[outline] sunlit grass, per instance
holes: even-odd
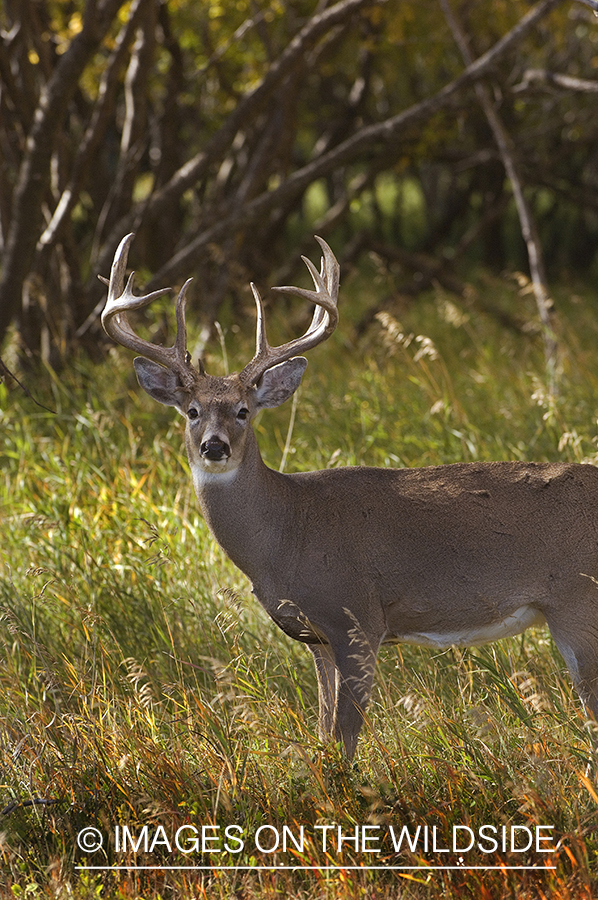
[[[275,897],[593,897],[598,844],[596,763],[583,711],[546,630],[479,649],[438,653],[406,646],[381,652],[374,695],[354,766],[347,767],[336,747],[322,748],[316,738],[317,689],[308,652],[279,632],[251,597],[249,584],[213,543],[200,516],[186,470],[180,418],[140,393],[127,353],[117,351],[100,367],[80,360],[60,376],[45,370],[35,393],[57,413],[40,411],[15,388],[0,387],[0,637],[3,663],[0,672],[0,883],[7,895]],[[511,334],[468,304],[438,292],[413,309],[390,309],[356,347],[348,324],[360,303],[348,307],[344,330],[312,354],[298,406],[287,471],[358,463],[415,466],[476,459],[595,460],[598,400],[597,320],[587,301],[560,296],[563,383],[558,398],[545,396],[541,344],[533,334]],[[74,864],[214,863],[215,856],[173,856],[158,844],[153,855],[118,854],[106,838],[105,850],[88,856],[77,849],[76,835],[88,825],[108,836],[124,823],[132,829],[240,825],[249,835],[265,824],[279,829],[334,824],[350,835],[356,826],[436,826],[444,836],[455,825],[552,825],[561,848],[551,858],[557,871],[333,872],[248,871],[75,873]],[[296,856],[222,853],[217,864],[398,863],[385,844],[383,854],[366,857],[346,842],[341,856],[310,846]],[[287,433],[289,404],[260,418],[256,428],[265,459],[278,468]],[[526,298],[481,278],[475,287],[533,326],[533,310]],[[455,858],[424,855],[420,850],[402,852],[398,864],[415,865]],[[497,858],[472,849],[466,865],[497,864]],[[226,335],[228,352],[234,361],[251,351]],[[348,297],[365,290],[362,272],[348,286]],[[535,854],[521,854],[516,864],[544,862]]]

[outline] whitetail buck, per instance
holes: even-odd
[[[261,297],[252,285],[257,311],[257,352],[242,372],[224,377],[208,376],[201,362],[194,368],[186,348],[185,283],[177,302],[177,336],[172,349],[141,340],[131,328],[126,314],[145,306],[166,291],[135,297],[132,275],[124,286],[130,235],[121,242],[112,267],[108,300],[102,318],[107,333],[118,343],[141,354],[134,363],[140,385],[158,402],[176,407],[186,418],[186,446],[196,494],[211,532],[230,558],[252,581],[254,593],[270,616],[288,636],[307,644],[315,659],[319,689],[319,728],[321,737],[342,740],[348,757],[353,756],[371,690],[379,646],[387,642],[410,642],[434,648],[474,645],[517,634],[529,626],[547,623],[589,713],[598,717],[598,468],[587,465],[510,462],[470,463],[410,469],[351,467],[287,475],[271,470],[263,463],[250,422],[261,408],[279,406],[296,391],[308,362],[300,355],[328,338],[337,324],[338,263],[324,240],[321,274],[306,260],[316,291],[287,287],[275,289],[295,294],[316,304],[312,322],[303,336],[274,349],[267,342]]]

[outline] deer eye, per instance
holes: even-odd
[[[199,415],[199,411],[194,407],[190,407],[188,410],[187,415],[190,420],[192,420],[197,419]]]
[[[249,414],[249,410],[246,408],[242,408],[238,411],[237,415],[237,419],[243,420],[247,419],[247,418]]]

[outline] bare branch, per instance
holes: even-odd
[[[538,83],[549,86],[563,88],[574,91],[591,93],[598,92],[598,81],[577,78],[557,73],[544,69],[527,69],[524,73],[521,83],[512,88],[514,94],[528,90],[534,83]]]
[[[556,387],[557,345],[552,318],[553,306],[547,290],[547,282],[542,248],[532,210],[525,196],[521,173],[516,157],[516,148],[497,111],[487,86],[477,80],[474,86],[475,92],[495,138],[508,177],[511,184],[520,222],[522,234],[526,244],[533,288],[542,328],[550,390],[554,392]],[[456,16],[449,4],[449,0],[440,0],[445,15],[466,66],[471,67],[472,57],[466,37]]]

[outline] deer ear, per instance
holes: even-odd
[[[265,372],[258,383],[256,393],[257,409],[277,407],[287,400],[298,388],[307,365],[307,360],[303,357],[296,357],[272,367]]]
[[[185,393],[176,375],[173,371],[143,357],[137,357],[133,361],[139,384],[154,400],[166,405],[181,408],[185,398]]]

